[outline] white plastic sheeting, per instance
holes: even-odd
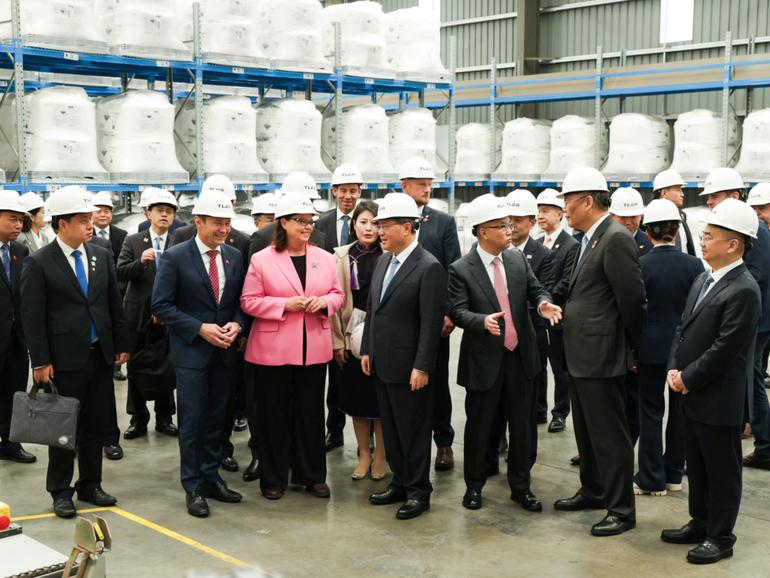
[[[449,73],[443,65],[440,56],[440,25],[437,14],[425,8],[415,7],[392,11],[385,14],[387,30],[387,57],[391,67],[395,69],[399,77],[415,80],[430,81],[449,81]]]
[[[281,181],[289,173],[295,171],[306,171],[317,180],[328,181],[332,175],[321,159],[321,145],[322,115],[310,101],[291,99],[264,99],[257,108],[257,139],[259,158],[262,165],[272,176],[275,180]]]
[[[331,70],[331,65],[323,55],[322,24],[322,9],[319,0],[260,0],[257,4],[257,19],[259,36],[262,50],[270,59],[273,66],[287,68],[314,70]]]
[[[331,156],[334,166],[344,163],[351,163],[357,167],[367,182],[389,182],[398,177],[389,157],[389,146],[388,119],[382,106],[371,104],[351,107],[343,111],[343,136],[341,146],[341,159],[334,158],[334,154],[337,135],[337,126],[336,117],[332,116],[324,119],[323,140],[324,148]]]
[[[423,157],[432,163],[437,179],[443,180],[448,167],[437,157],[436,127],[437,123],[431,111],[424,108],[415,108],[401,111],[389,116],[389,127],[390,159],[394,167],[398,171],[403,163],[410,158],[417,156]]]
[[[495,171],[493,178],[501,180],[536,180],[539,176],[548,166],[550,153],[550,134],[552,123],[546,120],[540,120],[523,117],[506,122],[503,131],[502,140],[501,163]]]
[[[607,161],[602,172],[610,178],[623,179],[635,177],[648,182],[658,173],[670,165],[670,130],[668,124],[660,117],[634,113],[622,113],[612,119],[609,130],[609,152]]]
[[[607,129],[603,127],[600,142],[599,166],[596,166],[595,156],[596,148],[595,120],[574,115],[566,115],[553,122],[550,134],[551,147],[549,164],[541,176],[545,180],[561,181],[568,171],[574,167],[587,166],[598,168],[604,163],[607,153]]]
[[[268,174],[260,164],[258,159],[256,134],[257,114],[248,97],[236,96],[222,96],[205,101],[203,110],[204,128],[203,142],[204,154],[204,163],[203,170],[205,175],[222,173],[237,182],[267,182]],[[188,101],[183,107],[181,102],[176,106],[179,111],[176,121],[177,154],[185,168],[192,173],[196,168],[196,116],[194,102]]]
[[[770,179],[770,107],[752,112],[744,119],[743,126],[742,147],[739,161],[736,167],[746,181],[764,181]]]
[[[723,166],[721,153],[722,131],[722,124],[721,117],[709,110],[697,109],[679,115],[674,125],[675,146],[671,168],[680,173],[685,180],[703,180],[712,169]],[[728,127],[728,158],[732,157],[737,149],[738,139],[738,123],[731,115]]]
[[[500,148],[500,133],[496,130],[496,150],[492,150],[492,128],[489,124],[470,123],[460,127],[456,134],[456,160],[454,170],[454,176],[456,180],[478,180],[487,178],[492,171],[493,163]]]
[[[341,37],[341,64],[344,71],[372,76],[395,77],[395,72],[389,64],[386,57],[385,16],[380,3],[362,0],[350,3],[333,5],[323,9],[324,25],[324,52],[330,61],[334,63],[335,49],[335,39],[334,24],[339,22]]]
[[[111,51],[118,54],[186,60],[192,58],[192,51],[184,45],[177,33],[177,17],[174,0],[97,0],[96,5],[97,17],[103,30]],[[85,23],[81,23],[81,27],[89,27]]]

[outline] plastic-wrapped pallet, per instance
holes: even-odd
[[[98,15],[111,51],[116,54],[162,59],[179,60],[191,60],[192,50],[184,45],[177,33],[177,21],[175,7],[175,0],[99,0],[96,6]]]
[[[349,108],[343,112],[343,131],[341,147],[341,159],[336,159],[334,155],[337,133],[336,117],[331,116],[324,119],[323,139],[324,149],[329,152],[335,166],[342,163],[351,163],[359,169],[366,182],[391,182],[398,176],[389,158],[388,118],[380,105],[368,104]]]
[[[493,174],[493,179],[498,180],[533,181],[538,180],[540,175],[548,166],[550,151],[550,132],[552,124],[550,121],[521,117],[505,123],[502,138],[501,163]]]
[[[286,69],[331,71],[331,63],[323,56],[322,23],[322,9],[319,0],[261,0],[257,5],[257,14],[256,19],[262,50],[269,58],[273,67]]]
[[[310,101],[286,98],[288,99],[264,99],[257,108],[257,137],[259,159],[263,167],[271,174],[272,178],[280,182],[289,173],[295,171],[306,171],[318,181],[325,182],[330,181],[331,173],[322,161],[321,150],[322,115]]]
[[[622,113],[612,119],[609,129],[609,155],[602,172],[611,180],[628,180],[651,181],[655,175],[670,165],[670,130],[668,124],[660,117],[634,113]]]
[[[495,151],[491,149],[492,128],[488,124],[470,123],[460,127],[456,134],[456,160],[454,170],[454,178],[458,181],[468,181],[485,180],[489,177],[500,149],[500,135],[497,131]]]
[[[204,155],[204,176],[215,174],[225,174],[235,182],[254,183],[263,183],[268,181],[268,173],[263,169],[258,160],[256,134],[257,113],[248,97],[236,96],[222,96],[205,101],[203,109],[205,132],[203,139]],[[177,154],[183,165],[191,173],[196,170],[196,119],[195,104],[189,100],[183,107],[181,102],[177,104],[178,113],[175,125],[176,131]]]
[[[21,11],[22,37],[27,45],[49,48],[87,52],[108,53],[108,45],[101,28],[88,24],[96,21],[95,0],[19,0]],[[13,35],[11,5],[14,0],[0,0],[0,39],[5,42],[9,42]]]
[[[385,19],[381,4],[377,2],[363,0],[350,3],[333,5],[323,9],[325,29],[324,34],[324,53],[333,63],[335,54],[335,41],[334,24],[339,22],[341,37],[341,61],[343,72],[368,76],[395,77],[395,72],[388,62],[386,56]]]
[[[162,92],[136,90],[101,99],[97,102],[96,109],[99,160],[110,173],[112,182],[133,183],[186,183],[190,177],[177,160],[173,136],[175,109]]]
[[[697,109],[679,115],[674,125],[675,146],[671,168],[677,171],[687,181],[703,180],[712,169],[723,166],[721,155],[722,129],[721,117],[709,110]],[[729,122],[728,139],[728,158],[732,158],[737,148],[738,140],[738,124],[732,115]]]
[[[386,54],[392,68],[396,70],[398,77],[413,80],[431,82],[445,82],[450,80],[448,72],[441,62],[440,53],[440,24],[437,16],[433,11],[418,7],[413,7],[385,13],[387,32]]]
[[[432,163],[437,179],[444,180],[447,167],[437,156],[436,126],[437,122],[430,110],[423,108],[415,108],[401,111],[389,116],[390,159],[397,172],[406,160],[416,156],[423,157]]]
[[[736,167],[745,181],[767,181],[770,177],[770,107],[752,112],[745,119],[743,125],[743,136],[740,160]]]
[[[601,167],[607,157],[607,128],[603,126],[600,140],[599,161],[599,166],[596,166],[595,156],[596,148],[596,135],[594,119],[571,115],[566,115],[553,122],[550,135],[551,146],[549,164],[541,176],[541,180],[556,181],[561,181],[569,170],[575,167],[587,166],[597,168]]]

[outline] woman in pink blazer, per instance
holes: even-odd
[[[291,468],[292,483],[305,486],[307,491],[318,497],[327,498],[331,495],[326,480],[324,401],[326,367],[333,355],[332,348],[331,317],[344,305],[345,297],[338,280],[335,257],[308,242],[317,214],[306,194],[288,193],[279,200],[276,212],[276,231],[272,245],[252,256],[241,296],[242,311],[254,318],[248,340],[245,358],[249,365],[249,380],[255,393],[257,438],[260,455],[260,483],[263,495],[272,500],[281,498],[289,482],[288,473]]]

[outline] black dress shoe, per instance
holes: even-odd
[[[232,472],[237,472],[239,469],[239,465],[236,459],[232,456],[224,456],[221,461],[221,466],[224,470]]]
[[[421,500],[414,498],[409,498],[397,511],[396,518],[400,520],[406,520],[415,518],[419,516],[430,509],[430,504],[429,500]]]
[[[205,499],[198,490],[186,493],[186,506],[189,514],[196,517],[207,517],[209,514],[209,509],[208,504]]]
[[[748,467],[761,469],[766,470],[770,470],[770,457],[757,456],[756,452],[752,452],[743,457],[742,463],[744,467]]]
[[[36,456],[24,450],[20,444],[9,443],[2,446],[0,446],[0,460],[5,460],[27,464],[36,462]]]
[[[259,461],[257,458],[253,458],[243,473],[243,480],[247,482],[254,481],[260,478]]]
[[[129,440],[139,438],[147,435],[147,428],[146,424],[141,424],[131,423],[128,427],[123,434],[124,439]]]
[[[236,503],[242,501],[242,495],[234,490],[229,489],[225,482],[218,479],[217,481],[204,483],[201,487],[199,493],[205,498],[210,498],[221,502],[230,503]]]
[[[550,433],[556,433],[561,432],[565,430],[565,419],[559,416],[555,416],[551,421],[548,427],[547,431]]]
[[[119,460],[123,458],[124,454],[123,450],[119,444],[103,446],[104,455],[107,459],[112,460]]]
[[[165,422],[156,423],[155,427],[155,431],[171,437],[176,437],[180,434],[178,428],[173,422],[169,421]]]
[[[466,491],[462,500],[462,504],[465,508],[473,510],[479,510],[482,506],[482,498],[480,490],[470,490],[470,489]]]
[[[511,491],[511,500],[521,505],[522,508],[529,511],[536,512],[542,511],[542,504],[528,488],[524,490]]]
[[[573,456],[570,460],[570,464],[575,466],[579,466],[581,461],[580,455],[579,454],[575,456]]]
[[[237,418],[234,420],[233,431],[236,432],[241,432],[246,430],[248,426],[248,422],[247,422],[246,418]]]
[[[369,496],[369,502],[374,505],[389,505],[405,501],[405,492],[390,487],[383,492],[374,493]]]
[[[682,527],[677,529],[664,529],[661,533],[661,538],[664,542],[678,544],[701,544],[706,538],[706,532],[702,529],[695,525],[692,520]]]
[[[707,538],[700,544],[688,552],[687,557],[687,561],[693,564],[709,564],[717,562],[722,559],[731,557],[733,554],[733,548],[730,544],[721,546]]]
[[[53,506],[53,510],[56,516],[65,519],[73,518],[76,514],[76,508],[71,498],[64,497],[54,499]]]
[[[560,499],[554,503],[554,507],[556,510],[567,511],[575,511],[597,509],[602,509],[605,507],[603,501],[586,497],[581,492],[577,492],[572,498]]]
[[[342,447],[344,444],[344,439],[342,434],[332,434],[330,433],[326,435],[325,442],[325,451],[329,452],[338,447]]]
[[[125,374],[121,370],[120,366],[116,366],[114,370],[113,377],[114,380],[119,381],[124,381],[127,379]]]
[[[591,527],[591,534],[594,536],[612,536],[621,534],[636,527],[636,519],[623,518],[614,514],[608,514],[603,520]]]
[[[117,499],[103,491],[103,490],[100,486],[96,486],[88,490],[77,490],[77,500],[87,502],[100,507],[108,507],[113,506],[117,503]]]

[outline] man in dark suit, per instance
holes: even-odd
[[[169,246],[169,228],[178,207],[174,194],[158,189],[156,195],[150,198],[146,213],[151,222],[150,230],[127,236],[118,259],[116,271],[118,280],[127,284],[124,300],[124,308],[129,331],[133,359],[128,365],[128,392],[126,409],[131,418],[130,424],[123,435],[125,439],[135,439],[146,435],[150,416],[147,406],[149,382],[152,382],[156,431],[172,436],[178,435],[178,430],[172,421],[175,408],[173,389],[174,377],[163,370],[168,363],[158,363],[152,376],[135,365],[137,360],[151,355],[146,349],[148,332],[155,322],[150,311],[152,291],[157,268],[162,259],[162,254]]]
[[[417,205],[409,196],[402,193],[390,193],[380,202],[377,220],[383,250],[388,251],[379,260],[373,275],[361,347],[363,372],[374,377],[388,460],[393,476],[387,490],[370,495],[369,500],[374,506],[403,502],[396,515],[398,519],[415,518],[430,508],[431,485],[430,478],[431,429],[433,408],[433,377],[443,317],[446,310],[446,274],[440,263],[417,242],[415,230],[419,216]]]
[[[661,537],[664,541],[681,544],[698,544],[686,555],[689,562],[699,564],[713,563],[732,555],[736,538],[733,532],[739,509],[742,489],[741,454],[741,434],[747,397],[751,398],[751,384],[747,383],[747,368],[752,366],[753,343],[761,312],[761,297],[759,288],[743,261],[746,248],[757,236],[757,218],[752,209],[738,200],[729,199],[720,203],[708,217],[701,242],[703,257],[713,270],[701,275],[691,289],[681,322],[676,331],[669,359],[667,380],[671,389],[684,395],[685,447],[689,485],[689,510],[691,519],[683,528],[663,530]]]
[[[10,441],[9,437],[14,393],[26,390],[29,370],[29,362],[20,313],[20,281],[23,259],[29,255],[29,250],[16,240],[21,233],[26,211],[17,192],[3,189],[0,193],[0,262],[2,266],[0,286],[0,460],[8,460],[20,463],[32,463],[36,461],[36,456],[24,450],[20,443]]]
[[[495,417],[502,407],[503,419],[509,423],[511,438],[508,450],[508,480],[511,491],[511,499],[531,511],[542,511],[542,505],[530,490],[531,450],[531,436],[536,394],[533,381],[541,370],[537,341],[529,310],[529,303],[540,313],[558,322],[561,310],[550,303],[550,296],[537,279],[524,253],[507,251],[511,241],[510,210],[506,199],[487,194],[473,200],[468,209],[468,218],[479,243],[465,256],[450,266],[449,279],[449,297],[450,315],[457,326],[464,329],[458,367],[458,384],[466,388],[466,421],[464,447],[464,472],[466,491],[462,503],[467,509],[479,509],[482,505],[481,492],[487,478],[487,461],[484,455],[491,441],[496,451],[499,434],[492,436]]]
[[[446,271],[452,263],[461,257],[461,253],[455,220],[447,214],[429,207],[432,183],[435,177],[431,163],[422,157],[414,157],[404,162],[400,170],[399,178],[402,185],[403,192],[414,199],[420,211],[421,221],[417,235],[418,243],[436,258]],[[454,328],[451,318],[445,313],[435,370],[432,379],[434,401],[433,424],[433,436],[437,449],[434,469],[441,471],[452,469],[454,465],[452,445],[454,438],[454,431],[451,424],[452,406],[449,381],[450,336]]]
[[[569,287],[569,279],[579,246],[579,242],[562,227],[564,200],[557,197],[558,191],[551,189],[545,189],[537,197],[538,212],[537,223],[545,235],[538,240],[546,247],[551,250],[553,255],[553,262],[551,278],[551,285],[546,288],[551,294],[554,303],[560,306],[564,305]],[[569,393],[570,389],[570,377],[564,366],[562,325],[559,323],[548,327],[548,358],[554,378],[554,404],[551,421],[548,427],[548,432],[553,433],[564,431],[566,419],[570,411]]]
[[[675,241],[675,247],[679,250],[684,252],[695,257],[696,253],[695,245],[692,234],[686,219],[686,215],[682,209],[685,197],[684,189],[687,185],[679,173],[671,169],[666,169],[655,176],[653,183],[653,198],[669,200],[676,205],[680,213],[681,221],[681,225]]]
[[[197,229],[196,237],[166,251],[155,279],[152,297],[152,313],[169,328],[170,358],[176,370],[182,486],[186,493],[186,504],[189,515],[200,517],[209,516],[207,497],[226,502],[239,502],[242,498],[240,494],[229,489],[218,473],[225,436],[225,416],[229,401],[234,368],[237,362],[239,339],[245,323],[239,302],[244,276],[242,255],[226,243],[230,232],[230,223],[235,214],[230,200],[220,192],[210,191],[199,195],[193,210]]]
[[[555,509],[562,510],[606,509],[607,513],[603,520],[593,526],[590,532],[596,536],[616,535],[635,527],[636,521],[633,489],[634,457],[625,409],[625,376],[634,363],[633,354],[645,319],[645,298],[636,245],[626,229],[611,219],[607,212],[610,202],[606,180],[598,170],[587,167],[571,169],[565,178],[561,194],[565,199],[565,210],[569,225],[585,233],[572,275],[564,312],[564,340],[566,364],[573,381],[571,396],[574,429],[579,452],[581,489],[572,497],[555,501]]]
[[[127,330],[113,264],[107,251],[87,242],[93,233],[91,195],[80,186],[66,186],[52,193],[48,202],[53,227],[57,234],[56,240],[27,258],[24,264],[21,281],[21,315],[36,384],[54,381],[60,394],[77,398],[82,406],[78,419],[77,451],[79,478],[72,489],[75,452],[50,446],[46,488],[54,500],[53,509],[57,516],[69,518],[77,513],[71,496],[77,491],[78,499],[100,506],[113,506],[117,500],[102,490],[102,445],[108,425],[109,404],[114,404],[113,365],[125,363],[128,358]]]

